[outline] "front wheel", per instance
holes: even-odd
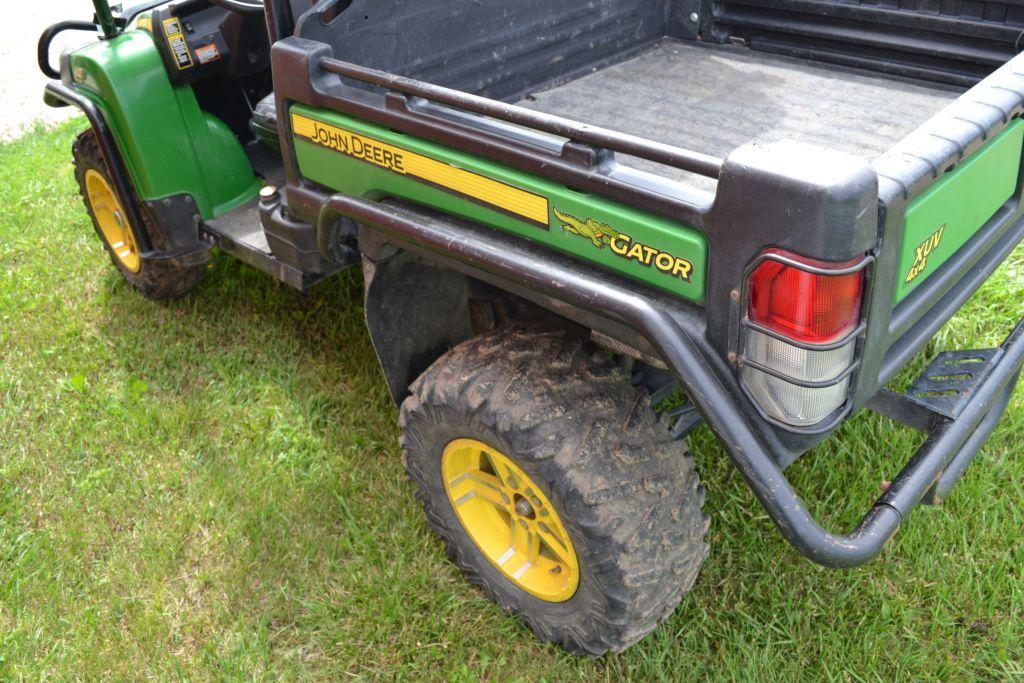
[[[684,441],[672,440],[665,422],[657,419],[645,390],[632,387],[627,376],[600,350],[559,330],[503,329],[464,342],[440,358],[414,383],[401,411],[405,465],[424,506],[429,525],[444,539],[448,552],[474,584],[501,606],[523,618],[541,639],[559,643],[572,652],[595,655],[624,649],[646,635],[671,613],[692,586],[708,549],[705,539],[709,521],[702,511],[704,492]]]
[[[136,197],[131,197],[143,222],[143,226],[132,226],[117,194],[108,168],[93,130],[89,129],[78,136],[72,148],[76,177],[84,203],[93,223],[96,232],[114,264],[128,283],[148,299],[172,299],[182,296],[194,288],[202,278],[205,266],[203,262],[186,264],[174,259],[149,260],[143,257],[136,236],[138,230],[142,231],[156,249],[169,249],[169,242],[165,232]]]

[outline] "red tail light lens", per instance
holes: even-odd
[[[853,329],[859,323],[864,284],[864,270],[834,275],[813,273],[775,260],[766,260],[755,269],[749,280],[749,319],[784,336],[807,343],[825,343],[838,339]],[[856,263],[833,264],[807,260],[787,252],[776,253],[818,268],[844,269]]]

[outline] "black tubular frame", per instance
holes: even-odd
[[[437,217],[410,207],[384,204],[338,193],[325,201],[320,216],[321,229],[344,217],[376,230],[400,245],[486,272],[599,315],[612,317],[646,336],[677,377],[783,535],[801,553],[816,563],[833,568],[858,566],[878,555],[913,509],[937,486],[941,495],[951,487],[984,442],[971,434],[991,431],[1005,407],[1024,362],[1024,320],[1019,321],[999,350],[989,373],[959,417],[939,424],[849,535],[838,535],[824,529],[812,516],[712,367],[713,359],[703,352],[692,325],[686,324],[687,312],[670,301],[644,292],[637,285],[617,276],[591,274],[580,269],[573,261],[465,221]]]
[[[144,261],[187,260],[206,253],[209,247],[208,243],[197,241],[165,250],[156,250],[143,226],[145,225],[134,194],[132,181],[118,148],[116,140],[100,109],[93,101],[70,86],[60,82],[52,81],[45,85],[44,98],[48,103],[77,106],[86,116],[97,138],[103,158],[106,164],[118,198],[128,217],[128,221],[136,241],[140,248],[139,256]]]
[[[37,43],[37,64],[41,72],[50,79],[60,79],[60,72],[52,67],[49,60],[49,50],[53,40],[58,34],[67,31],[97,32],[99,30],[96,24],[90,21],[66,20],[51,25],[44,30]]]

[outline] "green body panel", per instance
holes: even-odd
[[[523,191],[547,198],[549,207],[543,223],[529,221],[490,207],[441,187],[345,154],[296,135],[294,142],[300,170],[304,177],[337,191],[378,200],[385,197],[397,197],[500,229],[587,260],[694,301],[703,301],[706,276],[706,240],[696,229],[599,197],[573,190],[563,185],[338,113],[294,105],[292,112],[425,157],[495,180]],[[664,253],[662,264],[668,264],[667,256],[688,261],[692,266],[688,281],[656,267],[658,257],[651,257],[649,266],[615,251],[613,244],[622,252],[625,242],[609,242],[608,234],[629,236],[633,245],[642,244]]]
[[[956,170],[948,174],[911,202],[906,212],[899,274],[894,299],[898,303],[961,248],[1014,194],[1020,172],[1024,123],[1017,120],[975,153]]]
[[[150,33],[133,29],[113,39],[90,44],[74,52],[70,59],[72,76],[77,87],[100,107],[115,137],[138,194],[142,199],[153,200],[186,192],[193,197],[204,219],[215,217],[251,199],[258,191],[259,185],[240,143],[228,127],[214,116],[200,109],[191,87],[171,85]]]

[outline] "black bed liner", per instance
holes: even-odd
[[[666,37],[717,44],[738,43],[758,51],[842,65],[922,81],[970,87],[1017,54],[1024,45],[1024,0],[558,0],[475,0],[425,0],[414,3],[403,0],[322,0],[299,18],[293,35],[331,45],[337,59],[504,101],[514,101],[534,91],[569,81],[638,54]]]
[[[922,80],[972,86],[1021,51],[1024,26],[1024,0],[702,0],[700,13],[701,29],[705,39],[714,42],[740,41],[756,50],[847,65]]]
[[[756,54],[744,48],[664,39],[631,58],[560,85],[528,94],[518,105],[688,149],[723,157],[747,142],[767,143],[787,139],[810,143],[872,159],[877,158],[961,94],[960,89],[938,85],[916,85],[845,68],[766,54]],[[628,155],[617,156],[622,164],[710,191],[715,185],[712,179]],[[257,105],[253,120],[260,139],[276,144],[276,114],[272,94]]]
[[[922,86],[829,65],[758,53],[742,48],[665,39],[640,55],[559,86],[530,94],[519,105],[722,157],[748,142],[766,143],[787,139],[815,144],[872,159],[881,155],[962,93],[958,90],[938,85]],[[662,165],[623,155],[618,160],[630,166],[711,190],[714,181]]]

